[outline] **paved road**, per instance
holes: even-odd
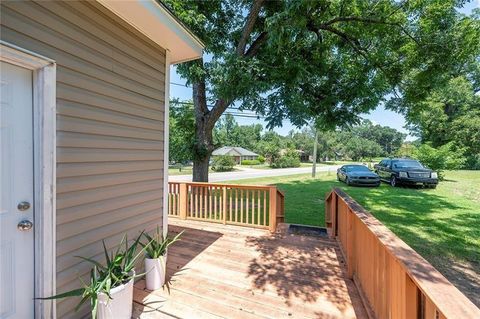
[[[215,182],[236,180],[245,179],[266,177],[281,176],[299,174],[311,173],[311,167],[301,167],[299,168],[271,169],[267,169],[263,170],[259,169],[251,169],[247,170],[230,172],[214,173],[209,173],[209,182]],[[177,175],[175,176],[170,176],[168,181],[187,182],[192,180],[192,175]],[[328,166],[317,166],[317,172],[324,172],[328,171],[335,172],[340,165],[330,165]]]

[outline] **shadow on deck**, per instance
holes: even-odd
[[[143,279],[136,283],[134,294],[134,318],[318,318],[367,318],[365,311],[353,282],[345,277],[344,263],[337,243],[329,239],[286,234],[282,229],[274,236],[263,230],[193,221],[171,219],[169,229],[172,234],[185,230],[182,240],[168,251],[168,282],[164,288],[153,292],[146,290]]]

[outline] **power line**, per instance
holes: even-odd
[[[193,105],[195,104],[191,102],[179,101],[174,101],[176,102],[172,102],[172,104],[176,104],[189,105]],[[227,109],[237,110],[244,111],[240,109],[241,108],[235,107],[229,107]],[[207,107],[213,108],[214,106],[215,105],[209,104],[207,104]]]
[[[254,114],[256,113],[247,113],[235,112],[227,111],[222,114],[222,116],[229,115],[236,117],[249,118],[261,119],[265,119],[266,117],[262,115]],[[175,104],[188,105],[193,105],[193,103],[189,102],[179,101],[177,101],[171,104],[172,109],[173,108],[178,108],[180,107],[173,105]],[[239,110],[239,108],[231,107],[227,109]],[[207,107],[213,107],[213,105],[207,105]]]
[[[170,82],[171,85],[174,85],[184,87],[191,88],[191,86],[187,86],[189,85],[174,82]]]
[[[235,112],[237,113],[228,112],[224,112],[221,116],[230,115],[235,117],[250,118],[260,119],[264,119],[267,117],[260,115],[258,115],[253,113],[247,114],[249,113],[241,113]],[[180,101],[175,101],[175,102],[171,104],[191,105],[195,105],[194,104],[190,102]],[[185,84],[183,84],[174,82],[170,82],[171,85],[173,85],[190,88],[192,87]],[[236,107],[227,107],[227,109],[236,110],[238,110],[243,111],[239,109],[241,108]],[[213,108],[214,106],[210,104],[207,104],[207,107]]]

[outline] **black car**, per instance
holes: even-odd
[[[431,188],[436,188],[438,181],[438,177],[437,173],[423,166],[419,161],[411,159],[394,158],[390,159],[383,159],[380,163],[375,165],[374,168],[375,172],[380,176],[381,180],[390,183],[390,185],[394,187],[401,184],[408,185],[422,185]]]
[[[365,166],[363,165],[344,165],[337,170],[337,179],[344,182],[348,185],[380,186],[380,177]]]

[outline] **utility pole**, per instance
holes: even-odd
[[[318,130],[319,129],[315,128],[315,132],[314,145],[313,154],[312,177],[315,178],[316,174],[317,153],[318,137]]]

